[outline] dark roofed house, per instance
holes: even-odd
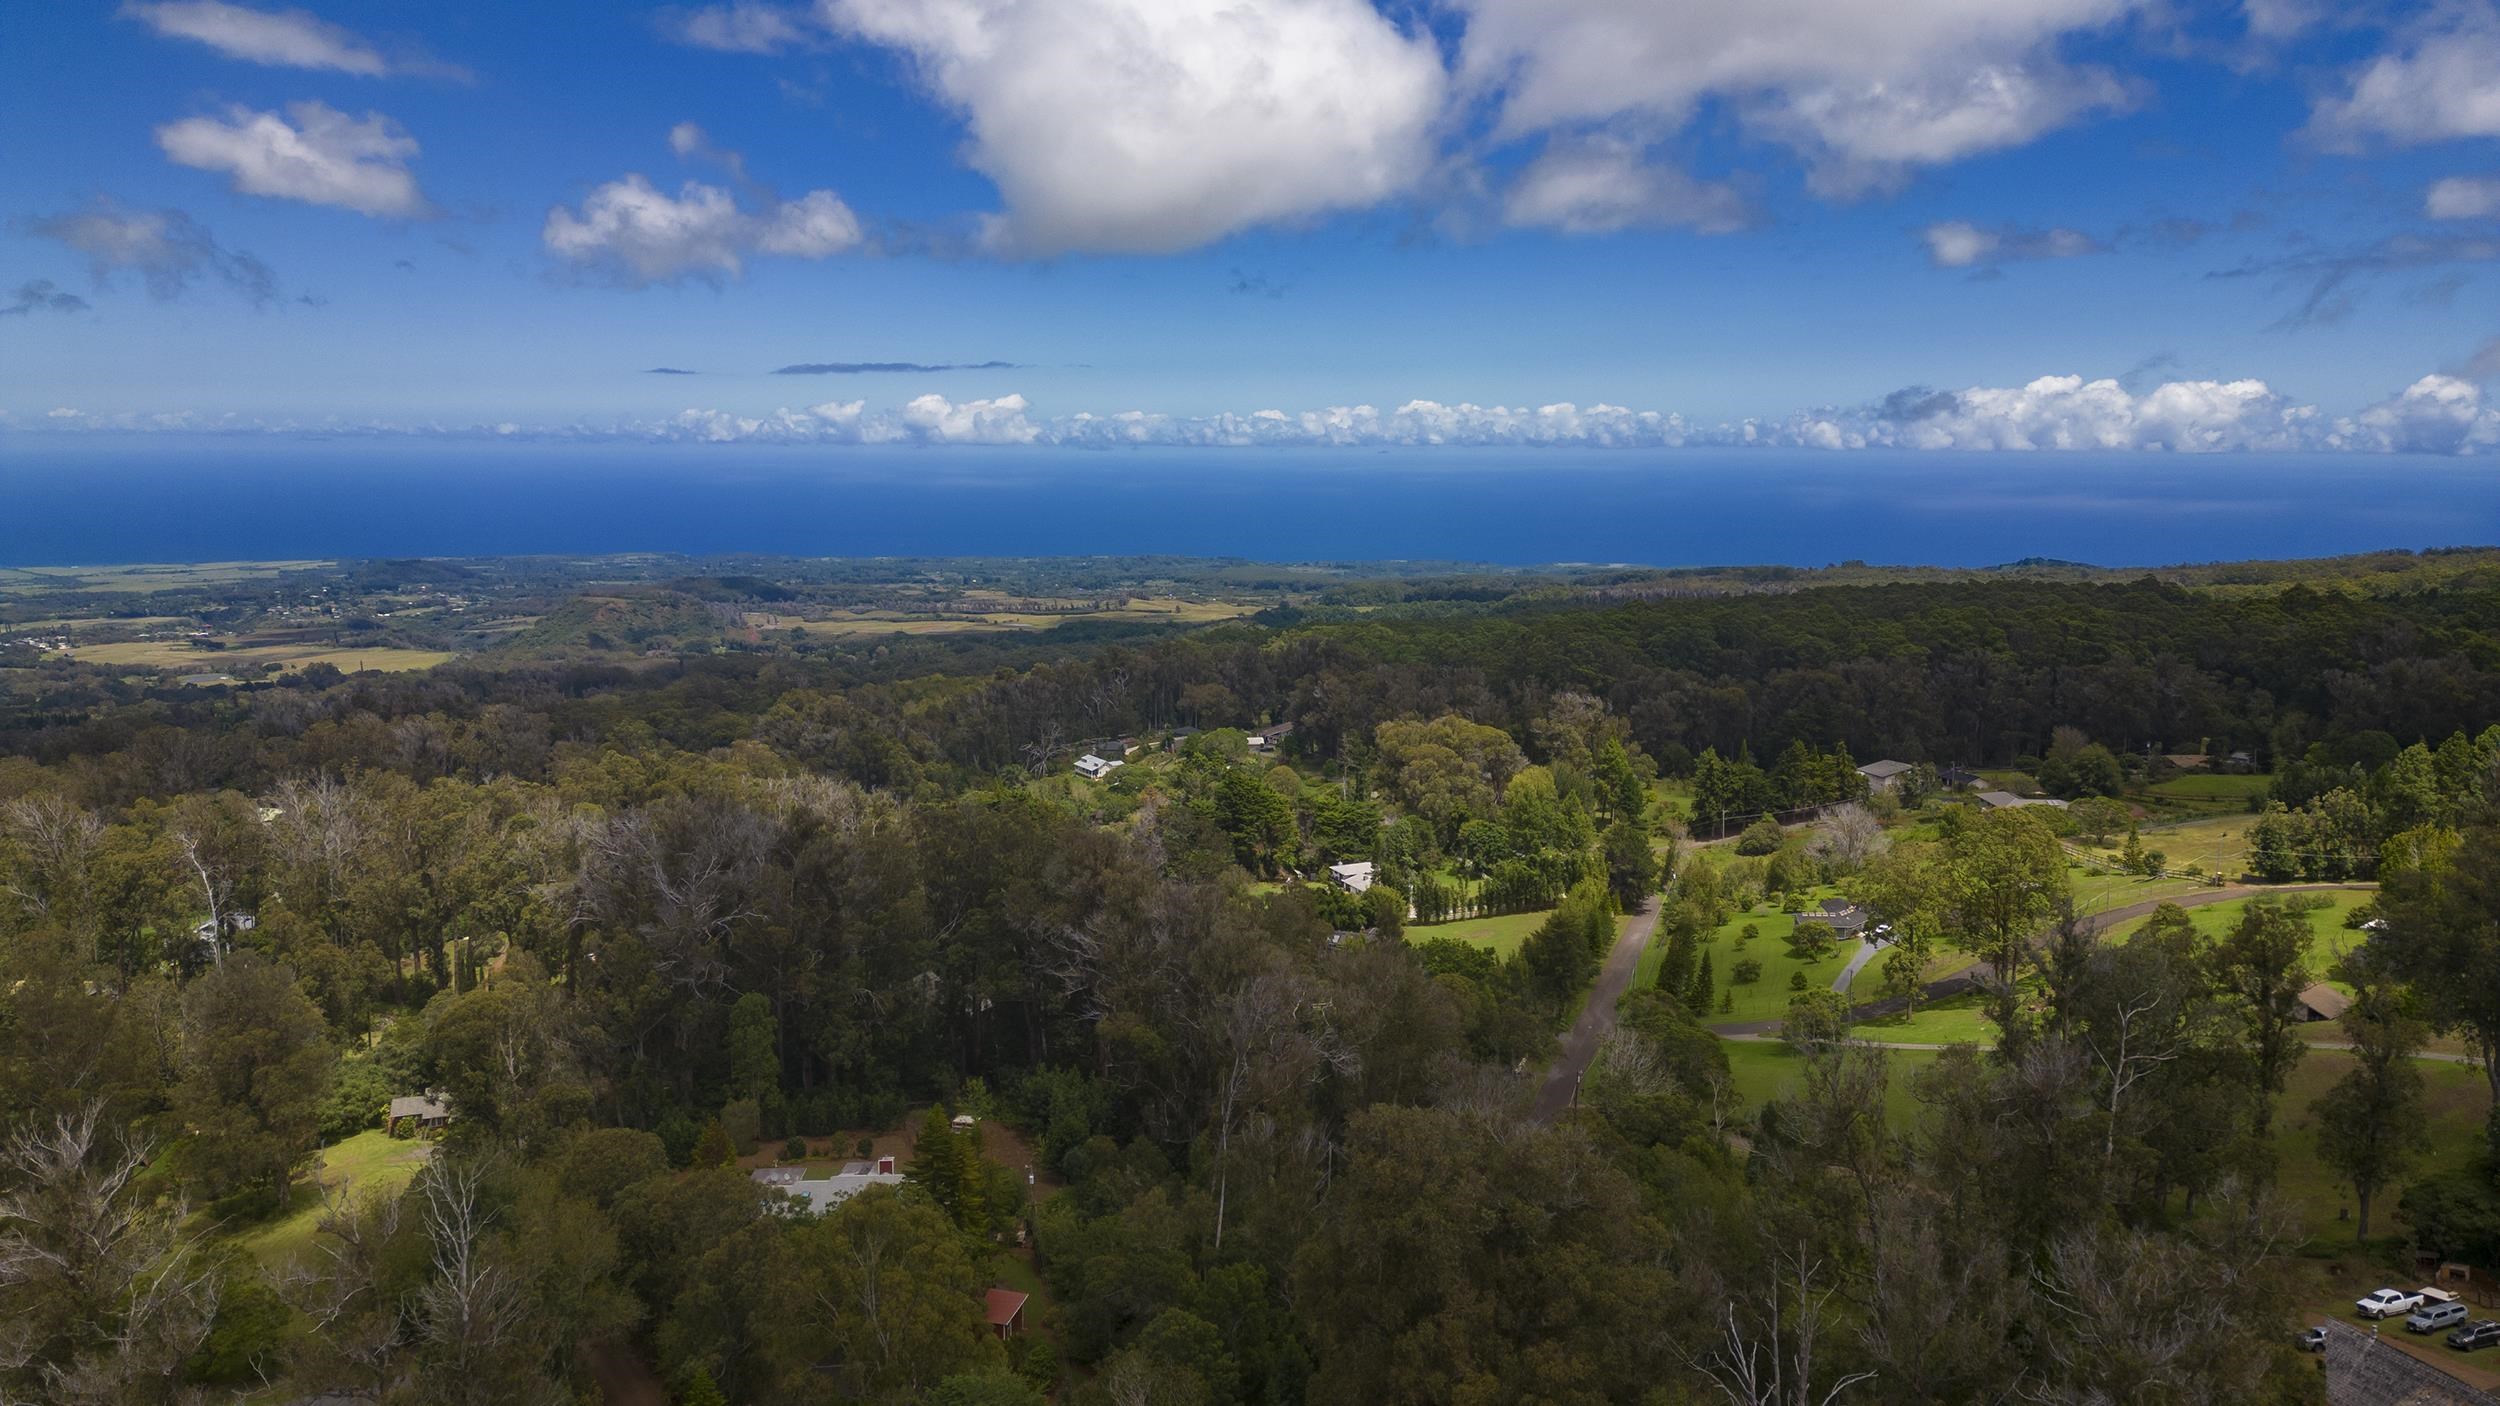
[[[1979,788],[1985,785],[1985,780],[1975,771],[1960,766],[1949,766],[1939,771],[1938,778],[1940,785],[1947,789],[1954,790]]]
[[[1289,722],[1280,722],[1251,732],[1247,739],[1250,749],[1259,752],[1273,752],[1294,732],[1294,725]]]
[[[1027,1294],[1003,1287],[993,1287],[986,1291],[986,1314],[988,1325],[996,1337],[1003,1340],[1022,1332],[1024,1313],[1028,1298]]]
[[[1869,924],[1870,916],[1866,910],[1843,898],[1824,899],[1819,908],[1791,914],[1797,925],[1819,924],[1831,929],[1836,936],[1846,938],[1860,936]]]
[[[447,1098],[438,1092],[421,1095],[405,1095],[392,1098],[386,1111],[385,1129],[392,1137],[438,1134],[447,1127],[453,1117]]]
[[[2350,1008],[2351,998],[2326,983],[2316,983],[2304,989],[2297,997],[2304,1021],[2326,1021],[2340,1018]]]

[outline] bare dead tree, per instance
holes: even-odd
[[[0,890],[17,899],[26,912],[37,917],[51,916],[69,893],[80,886],[104,834],[104,823],[92,812],[62,796],[46,792],[14,799],[0,806],[0,833],[12,842],[27,860],[14,875],[0,870]]]
[[[221,1297],[222,1277],[200,1261],[179,1229],[182,1210],[143,1206],[130,1184],[148,1158],[145,1144],[108,1145],[99,1104],[91,1104],[18,1132],[0,1144],[0,1273],[0,1406],[141,1406],[190,1400],[178,1387],[181,1366],[205,1340]]]
[[[1817,1388],[1814,1360],[1838,1283],[1823,1284],[1824,1265],[1802,1248],[1773,1250],[1770,1280],[1758,1289],[1727,1292],[1722,1310],[1719,1342],[1690,1363],[1735,1406],[1829,1406],[1875,1375],[1871,1370],[1846,1373]]]

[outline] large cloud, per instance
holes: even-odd
[[[2500,135],[2500,13],[2484,0],[2441,7],[2429,21],[2408,31],[2397,47],[2352,69],[2339,91],[2323,97],[2314,107],[2308,133],[2330,150],[2359,151],[2378,144],[2401,145]]]
[[[743,183],[760,199],[752,210],[725,189],[689,179],[671,196],[638,172],[593,188],[578,210],[557,206],[549,212],[541,233],[546,248],[569,263],[635,287],[692,279],[716,281],[741,277],[746,259],[758,254],[803,259],[820,259],[861,247],[865,237],[857,215],[831,190],[816,190],[786,202],[750,180]],[[680,124],[669,135],[677,154],[721,162],[743,178],[744,164],[736,153],[716,150],[693,124]]]
[[[834,30],[909,52],[929,86],[968,119],[970,163],[997,184],[1006,209],[990,233],[1001,250],[1044,255],[1071,251],[1166,252],[1193,247],[1253,226],[1369,206],[1411,189],[1433,165],[1447,78],[1430,36],[1402,33],[1363,0],[823,0],[819,14]]]
[[[2105,71],[2066,64],[2055,51],[2061,36],[2113,23],[2133,9],[2133,0],[1905,0],[1887,5],[1831,0],[1457,0],[1467,16],[1461,70],[1475,92],[1498,96],[1502,131],[1510,135],[1613,121],[1632,113],[1680,124],[1707,98],[1729,101],[1755,130],[1798,148],[1820,188],[1843,195],[1889,181],[1906,169],[2018,144],[2091,111],[2124,104],[2128,90]]]
[[[2487,452],[2500,445],[2500,410],[2485,404],[2481,390],[2475,383],[2453,376],[2436,374],[2423,377],[2396,396],[2372,406],[2335,427],[2334,440],[2338,446],[2383,450],[2457,454]]]
[[[344,208],[371,216],[420,217],[432,210],[406,165],[419,151],[418,143],[384,115],[370,112],[358,120],[314,100],[289,104],[286,115],[234,106],[223,119],[201,116],[181,120],[156,128],[156,140],[169,159],[179,164],[228,174],[239,192]]]

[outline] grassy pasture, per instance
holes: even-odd
[[[323,1188],[337,1188],[352,1197],[396,1194],[410,1183],[433,1151],[432,1144],[418,1139],[395,1139],[379,1129],[359,1133],[321,1151],[318,1176],[304,1179],[295,1187],[284,1214],[235,1235],[234,1243],[266,1266],[276,1268],[290,1262],[311,1245],[323,1210]]]

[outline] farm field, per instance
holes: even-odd
[[[327,662],[345,672],[372,670],[399,672],[427,669],[457,657],[450,652],[386,646],[340,647],[332,643],[235,644],[221,650],[197,650],[181,640],[150,640],[74,646],[69,654],[82,662],[130,667],[176,669],[190,674],[227,672],[236,664],[274,663],[282,668],[296,668]]]
[[[2139,839],[2146,849],[2162,853],[2165,867],[2176,872],[2192,866],[2233,879],[2245,872],[2248,860],[2248,830],[2257,817],[2235,807],[2219,814],[2171,823],[2146,823],[2138,828]],[[2122,840],[2115,844],[2083,847],[2117,864]]]
[[[1257,603],[1185,600],[1171,597],[1136,598],[1115,609],[1015,610],[1011,606],[1033,602],[1010,600],[995,593],[967,591],[953,603],[935,604],[926,612],[900,610],[861,610],[814,618],[768,611],[746,611],[744,621],[756,630],[800,630],[808,634],[838,638],[885,634],[924,635],[1042,630],[1064,623],[1083,621],[1201,624],[1236,618],[1262,608]],[[1002,609],[979,610],[980,596],[998,598]]]

